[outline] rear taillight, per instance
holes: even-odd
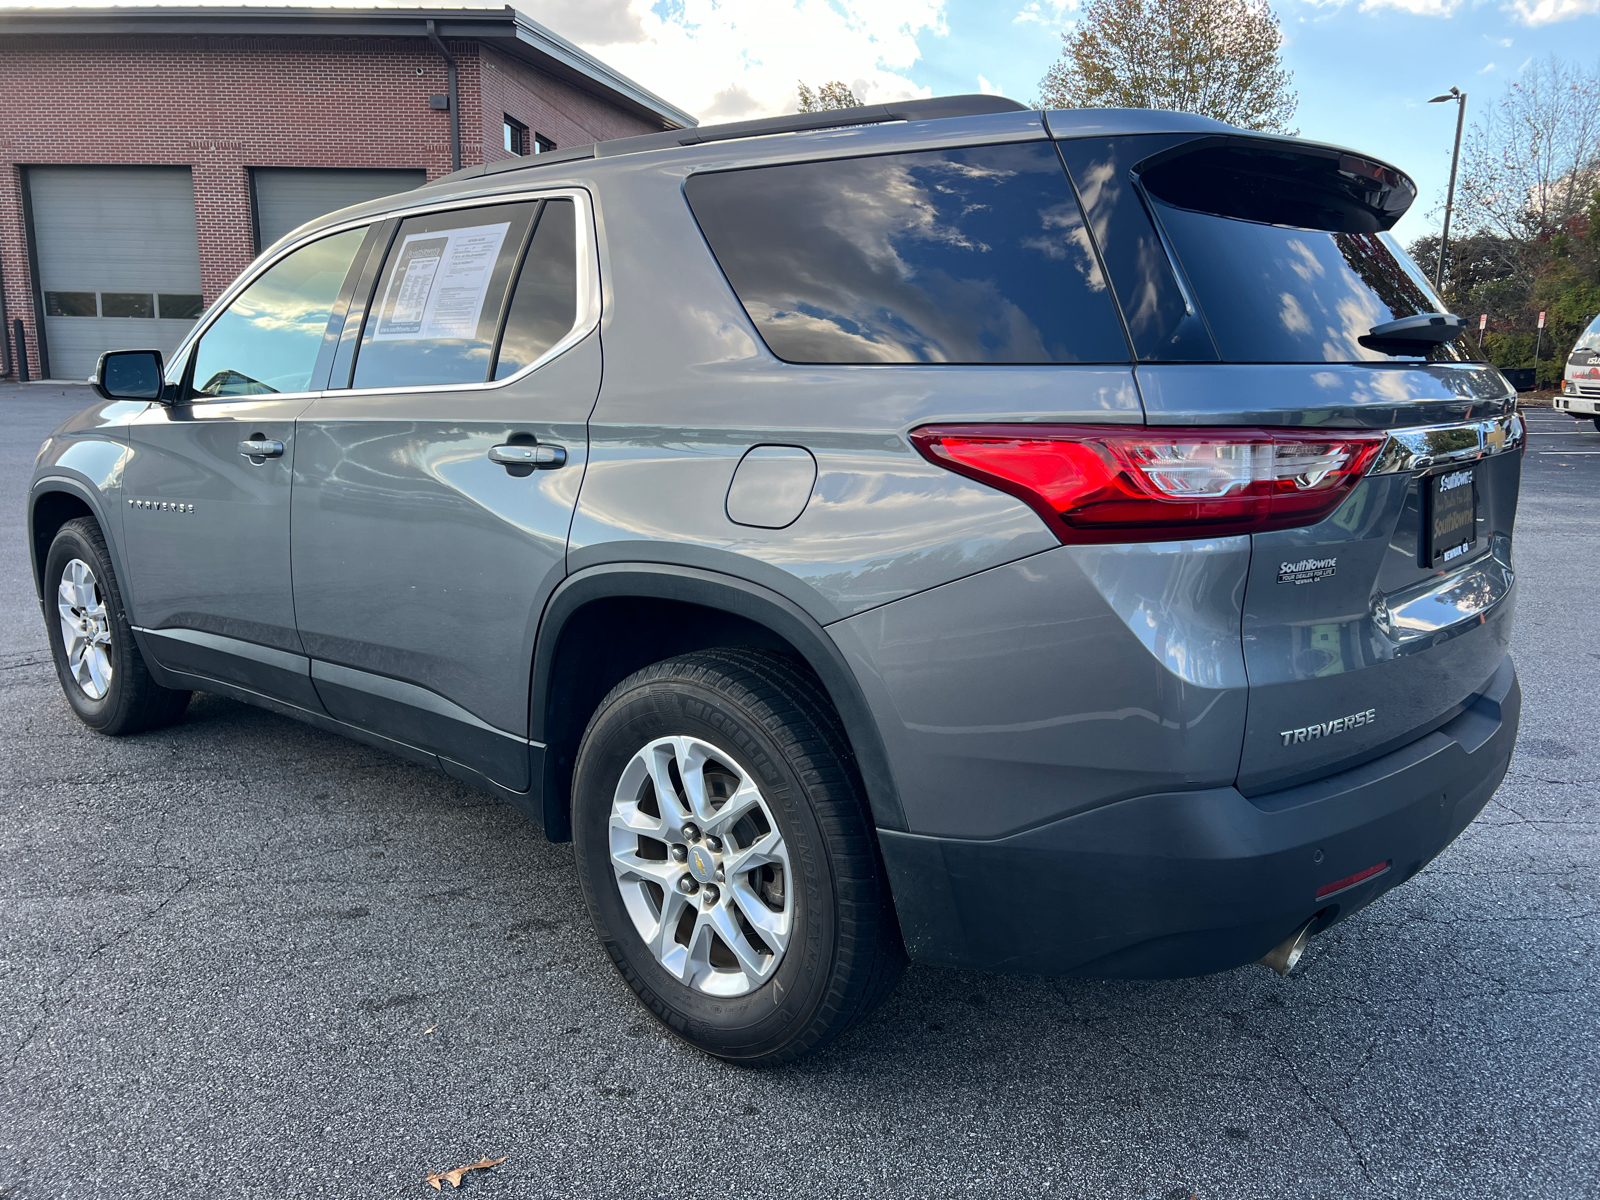
[[[1363,476],[1386,438],[1384,432],[1166,428],[985,425],[981,426],[929,426],[912,431],[911,440],[929,461],[1013,494],[1037,510],[1064,543],[1096,543],[1168,540],[1238,534],[1313,525],[1331,514]]]

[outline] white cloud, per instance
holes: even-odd
[[[1382,9],[1395,9],[1415,15],[1437,17],[1452,17],[1465,0],[1360,0],[1359,11],[1366,12]],[[1347,0],[1307,0],[1317,7],[1342,8]],[[1553,0],[1559,3],[1572,0]]]
[[[1512,0],[1511,4],[1505,6],[1506,10],[1514,12],[1525,25],[1534,26],[1557,22],[1581,16],[1600,13],[1600,0]]]
[[[980,94],[988,95],[1003,95],[1002,90],[980,73],[977,77]]]
[[[1481,74],[1486,74],[1495,70],[1497,65],[1493,62],[1489,62],[1476,73]]]
[[[863,101],[876,103],[931,94],[911,81],[907,72],[919,60],[918,35],[947,33],[943,0],[693,0],[653,5],[651,0],[522,0],[518,8],[678,107],[707,120],[738,120],[795,111],[799,80],[814,86],[840,79]]]
[[[1360,7],[1362,11],[1369,11],[1385,8],[1391,8],[1422,16],[1451,17],[1460,7],[1463,0],[1362,0]]]
[[[1029,0],[1013,19],[1013,24],[1037,24],[1047,29],[1063,30],[1069,22],[1069,14],[1077,10],[1079,6],[1079,0]]]

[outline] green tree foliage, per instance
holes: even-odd
[[[806,113],[862,107],[862,102],[844,82],[835,80],[823,84],[814,90],[801,80],[798,85],[799,112]]]
[[[1040,83],[1040,106],[1052,108],[1115,107],[1167,109],[1203,115],[1251,129],[1285,132],[1297,106],[1297,94],[1289,87],[1291,76],[1281,63],[1282,31],[1267,0],[1091,0],[1081,19],[1063,37],[1064,53]]]
[[[1565,361],[1580,333],[1600,311],[1600,67],[1583,69],[1553,58],[1531,63],[1474,125],[1464,141],[1457,214],[1462,236],[1453,239],[1446,265],[1446,303],[1475,326],[1481,313],[1489,317],[1483,348],[1492,362],[1501,367],[1533,367],[1539,311],[1548,313],[1537,375],[1540,387],[1558,387]],[[1411,246],[1412,253],[1431,279],[1439,239],[1430,235]]]

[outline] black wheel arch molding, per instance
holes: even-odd
[[[797,656],[818,677],[842,721],[876,827],[906,830],[904,811],[874,715],[846,659],[814,615],[780,592],[728,573],[668,562],[605,562],[574,571],[553,591],[540,619],[531,680],[529,737],[545,747],[542,795],[545,833],[553,842],[570,838],[570,786],[575,749],[596,703],[612,685],[637,668],[690,649],[755,644]],[[659,624],[636,630],[630,618],[648,605],[656,622],[676,611],[689,626],[679,638]],[[593,664],[593,654],[611,655],[611,661]]]
[[[121,554],[121,529],[109,521],[106,509],[110,503],[100,488],[85,477],[63,472],[54,472],[36,478],[30,486],[27,504],[26,523],[30,561],[38,602],[44,604],[43,569],[50,541],[62,523],[83,514],[75,510],[55,524],[46,537],[40,530],[40,509],[51,505],[53,496],[67,496],[81,504],[100,527],[112,560],[112,567],[123,588],[123,604],[132,623],[134,603],[127,592],[132,583]]]

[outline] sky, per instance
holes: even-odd
[[[795,83],[842,79],[866,102],[939,94],[992,91],[1029,103],[1080,10],[1080,0],[520,0],[517,7],[703,121],[734,120],[795,110]],[[1420,198],[1395,231],[1406,242],[1438,228],[1448,177],[1455,118],[1455,105],[1427,103],[1454,85],[1467,93],[1468,124],[1497,100],[1527,62],[1552,54],[1591,63],[1600,58],[1600,0],[1274,0],[1286,39],[1283,56],[1300,99],[1294,123],[1306,137],[1361,149],[1407,170],[1419,183]]]
[[[797,82],[845,81],[864,102],[975,92],[993,92],[1031,102],[1085,0],[510,0],[517,8],[705,123],[794,112]],[[1286,38],[1283,54],[1300,101],[1293,123],[1305,137],[1360,149],[1399,166],[1419,182],[1420,198],[1395,231],[1406,242],[1438,228],[1447,183],[1455,117],[1454,105],[1426,102],[1455,85],[1468,93],[1467,123],[1491,106],[1529,61],[1554,54],[1590,65],[1600,58],[1600,0],[1273,0]],[[493,7],[493,0],[365,0],[388,7]],[[71,0],[32,0],[36,4],[64,8]]]

